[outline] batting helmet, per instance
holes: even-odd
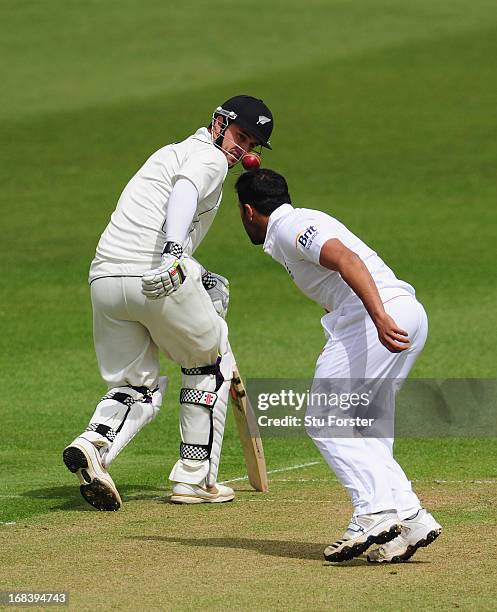
[[[272,149],[269,139],[273,129],[273,116],[270,110],[261,99],[257,99],[251,96],[245,95],[239,95],[229,99],[220,106],[214,112],[215,115],[219,114],[226,118],[229,123],[235,123],[239,125],[260,142],[265,148]]]

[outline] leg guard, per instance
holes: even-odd
[[[207,474],[206,483],[208,487],[213,487],[217,480],[221,452],[224,432],[227,408],[231,383],[235,361],[231,351],[227,351],[222,357],[220,364],[220,374],[223,381],[218,393],[219,409],[213,410],[212,417],[212,441],[208,476]]]
[[[169,380],[165,377],[161,377],[156,388],[125,386],[111,389],[99,402],[86,430],[81,436],[94,444],[100,451],[103,465],[106,469],[120,452],[143,427],[154,419],[158,413],[162,404],[163,396]]]
[[[229,392],[233,368],[233,358],[228,351],[214,365],[187,369],[182,368],[183,378],[183,387],[180,394],[181,411],[180,424],[181,439],[180,458],[171,471],[170,480],[174,482],[180,482],[199,485],[204,483],[211,488],[216,481],[221,451]]]

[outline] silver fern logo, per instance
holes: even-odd
[[[257,123],[257,125],[264,125],[269,122],[271,121],[271,119],[265,116],[259,116]]]

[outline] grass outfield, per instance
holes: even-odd
[[[168,491],[167,474],[177,455],[178,369],[163,363],[172,383],[161,416],[117,459],[111,471],[127,503],[119,514],[99,514],[86,507],[60,459],[62,449],[85,425],[103,390],[93,354],[87,272],[97,241],[126,181],[151,152],[207,123],[211,109],[236,92],[262,96],[275,113],[274,151],[265,154],[264,164],[286,174],[295,205],[330,211],[377,250],[401,277],[413,284],[430,317],[430,338],[412,376],[496,378],[497,283],[495,265],[497,122],[497,21],[491,0],[416,0],[320,0],[233,4],[224,0],[202,3],[65,1],[0,1],[0,77],[5,95],[0,106],[0,192],[2,216],[0,321],[1,442],[0,451],[0,590],[69,589],[73,609],[107,608],[190,609],[201,604],[209,609],[324,609],[495,608],[495,499],[497,483],[497,443],[495,439],[398,440],[396,453],[424,500],[446,527],[437,543],[403,566],[372,568],[361,559],[339,566],[322,563],[321,548],[342,531],[349,514],[349,502],[308,439],[268,439],[265,446],[270,471],[311,463],[307,468],[272,473],[269,495],[253,494],[244,481],[236,481],[238,502],[220,507],[177,507],[164,503]],[[299,294],[282,268],[251,246],[240,223],[232,187],[236,172],[227,181],[223,206],[210,234],[197,253],[201,262],[231,279],[232,295],[229,318],[232,344],[245,377],[310,377],[323,342],[319,308]],[[220,476],[228,480],[245,474],[239,445],[230,419]]]
[[[332,481],[326,468],[322,465],[272,477],[270,492],[264,496],[239,487],[237,503],[214,506],[177,507],[156,498],[164,492],[143,489],[129,498],[124,510],[116,513],[98,513],[82,507],[55,511],[9,528],[10,536],[2,547],[2,588],[69,589],[73,609],[132,609],[175,610],[190,609],[277,610],[382,610],[435,609],[494,610],[497,588],[494,579],[497,528],[493,500],[497,492],[497,479],[490,484],[416,482],[425,500],[444,524],[445,531],[430,551],[421,551],[407,564],[372,567],[363,557],[340,564],[328,564],[322,560],[322,549],[332,533],[340,533],[350,505],[338,483]]]

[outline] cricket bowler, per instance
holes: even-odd
[[[413,287],[397,277],[375,252],[337,220],[320,211],[293,207],[284,177],[269,169],[257,169],[241,175],[236,183],[242,223],[253,244],[263,244],[264,251],[285,267],[295,283],[306,296],[320,304],[327,312],[321,319],[327,341],[316,365],[313,388],[318,390],[323,382],[337,380],[394,379],[399,389],[423,348],[427,335],[427,318],[423,306],[417,301]],[[347,560],[360,555],[374,543],[382,545],[368,554],[368,561],[376,563],[406,561],[421,547],[432,543],[441,532],[441,526],[422,506],[403,470],[393,457],[393,437],[368,437],[361,435],[344,437],[320,436],[307,429],[325,460],[351,496],[354,511],[349,525],[342,537],[331,544],[324,551],[325,560],[336,562]],[[393,414],[395,392],[385,395],[384,402],[390,402]]]
[[[239,94],[215,109],[209,127],[203,127],[181,142],[168,145],[155,152],[129,181],[99,242],[89,275],[93,313],[94,342],[99,369],[108,391],[98,404],[87,428],[63,451],[63,460],[67,468],[79,478],[81,495],[98,510],[117,510],[121,505],[120,494],[107,470],[119,453],[144,426],[155,418],[162,404],[168,378],[159,376],[159,352],[182,367],[182,384],[180,395],[180,455],[169,476],[173,483],[172,502],[189,504],[232,501],[234,490],[216,483],[234,360],[229,348],[226,315],[229,297],[228,282],[224,277],[205,270],[192,256],[210,228],[221,202],[223,184],[228,171],[247,155],[249,166],[257,165],[258,155],[248,153],[258,146],[269,148],[274,116],[261,99]]]

